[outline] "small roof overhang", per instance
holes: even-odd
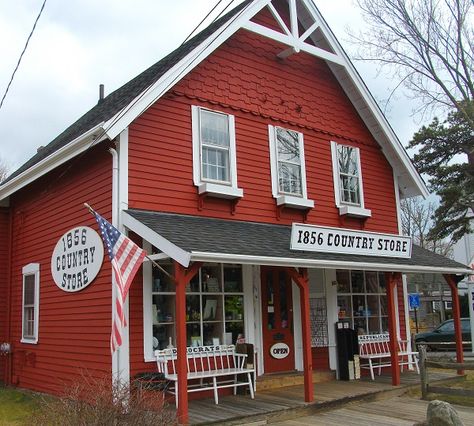
[[[163,253],[186,267],[193,261],[301,267],[342,269],[356,269],[410,273],[434,273],[464,275],[473,271],[467,266],[417,246],[413,245],[411,258],[380,257],[352,254],[340,254],[290,250],[291,226],[229,220],[138,210],[127,210],[122,213],[123,225],[153,245]]]

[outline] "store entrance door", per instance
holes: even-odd
[[[282,268],[261,266],[261,273],[262,297],[262,327],[264,358],[264,365],[265,373],[271,373],[295,370],[294,349],[292,297],[292,284],[290,278]]]

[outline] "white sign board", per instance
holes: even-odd
[[[287,357],[290,353],[290,349],[288,345],[282,342],[280,342],[271,346],[270,350],[270,354],[273,358],[278,359],[283,359]]]
[[[81,226],[72,229],[65,233],[58,241],[54,249],[51,259],[51,270],[53,278],[57,286],[62,290],[68,292],[76,292],[81,290],[88,286],[94,279],[100,270],[103,261],[104,251],[102,240],[98,233],[90,227]]]
[[[374,256],[405,258],[411,258],[412,243],[410,237],[388,234],[384,234],[351,230],[347,229],[324,227],[294,223],[292,226],[291,239],[291,249],[296,250],[359,255]]]

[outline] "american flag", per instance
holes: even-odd
[[[147,253],[141,249],[127,237],[119,232],[118,230],[99,214],[91,209],[96,219],[111,262],[115,280],[116,291],[115,294],[115,312],[112,320],[111,345],[112,354],[122,343],[122,328],[126,326],[124,311],[123,307],[134,276],[140,267]]]

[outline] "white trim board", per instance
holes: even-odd
[[[416,265],[393,264],[366,262],[344,261],[313,259],[286,258],[282,257],[260,256],[221,253],[203,252],[193,251],[190,253],[191,261],[226,263],[255,264],[269,266],[283,266],[324,268],[335,269],[361,269],[369,271],[416,273],[464,274],[469,274],[473,271],[467,268],[439,267]]]

